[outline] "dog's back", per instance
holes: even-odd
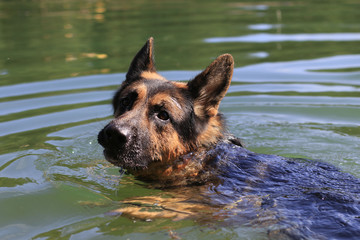
[[[215,148],[209,151],[210,161],[217,173],[219,184],[209,189],[207,193],[213,203],[226,204],[229,210],[229,214],[226,221],[234,223],[241,221],[254,226],[268,222],[272,229],[278,231],[292,239],[360,239],[360,180],[347,173],[343,173],[333,166],[326,163],[301,159],[292,159],[271,155],[257,154],[230,143],[219,143]]]

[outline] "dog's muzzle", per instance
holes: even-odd
[[[117,126],[114,122],[111,122],[101,130],[98,135],[98,140],[99,144],[103,146],[106,150],[118,150],[124,148],[124,147],[129,140],[130,136],[130,131],[131,130],[126,127]]]
[[[98,137],[98,143],[104,147],[104,155],[107,160],[114,165],[122,167],[126,169],[139,168],[143,168],[147,166],[147,159],[149,159],[148,155],[145,154],[148,152],[144,147],[144,144],[139,141],[137,132],[135,128],[127,125],[122,124],[112,121],[99,132]]]

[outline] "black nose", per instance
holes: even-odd
[[[112,122],[111,122],[100,131],[98,135],[98,140],[99,144],[103,146],[105,148],[119,148],[124,146],[128,140],[129,132],[128,128],[123,128],[118,126]]]

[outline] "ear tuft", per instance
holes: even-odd
[[[233,57],[229,54],[224,54],[215,59],[205,70],[188,83],[188,87],[191,94],[194,100],[194,106],[195,114],[199,116],[215,116],[218,112],[218,108],[221,101],[225,95],[230,85],[233,72],[234,64]]]
[[[146,71],[151,72],[156,72],[155,64],[154,60],[153,51],[153,39],[154,38],[150,37],[145,44],[136,55],[132,61],[131,63],[128,71],[126,77],[127,80],[133,79],[139,76],[142,72]]]

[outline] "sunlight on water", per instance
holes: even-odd
[[[273,29],[280,28],[283,26],[280,24],[268,24],[262,23],[264,24],[256,24],[248,25],[248,28],[252,30],[254,30],[263,31]]]
[[[347,41],[360,41],[360,33],[333,33],[303,34],[284,34],[276,33],[278,34],[262,33],[257,34],[253,34],[235,37],[226,37],[208,38],[203,41],[210,43],[240,42],[265,43],[272,42],[276,42],[293,41],[297,42],[314,41],[334,41],[338,42]],[[266,26],[255,26],[257,31],[259,28],[263,28]],[[250,26],[253,30],[254,26]]]

